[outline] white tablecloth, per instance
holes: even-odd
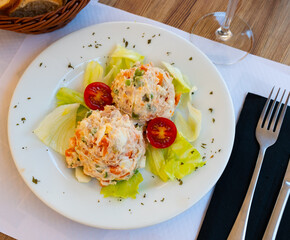
[[[0,30],[0,100],[1,104],[0,113],[0,187],[0,231],[17,239],[69,239],[102,239],[115,240],[146,239],[171,240],[175,239],[190,240],[196,237],[209,202],[212,190],[187,211],[168,221],[157,225],[141,229],[120,231],[99,229],[88,227],[72,221],[60,215],[49,208],[34,195],[23,182],[15,167],[9,148],[7,136],[7,117],[10,99],[22,73],[32,60],[44,49],[54,41],[69,33],[93,24],[111,21],[133,21],[150,23],[168,29],[185,38],[189,38],[189,34],[169,26],[104,5],[91,1],[87,7],[69,24],[64,28],[51,33],[35,36],[14,33]],[[290,89],[290,70],[288,66],[255,56],[249,55],[246,59],[234,65],[226,66],[217,66],[225,80],[232,97],[236,118],[241,109],[244,98],[247,92],[251,92],[262,95],[267,96],[273,85]],[[197,41],[204,41],[202,38]]]

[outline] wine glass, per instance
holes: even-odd
[[[249,25],[240,18],[235,15],[236,8],[239,0],[229,0],[226,13],[224,12],[216,12],[207,14],[198,20],[194,25],[190,34],[192,42],[199,48],[216,64],[223,64],[227,65],[235,63],[245,58],[252,48],[254,40],[253,33]],[[201,40],[200,37],[206,38]]]

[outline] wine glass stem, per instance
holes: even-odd
[[[229,0],[227,9],[225,18],[223,23],[219,29],[217,29],[216,34],[218,38],[224,41],[227,41],[230,37],[231,39],[232,34],[230,30],[230,25],[235,13],[237,6],[239,0]]]

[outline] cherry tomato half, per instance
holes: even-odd
[[[146,132],[147,134],[147,138],[151,145],[156,148],[166,148],[173,144],[176,138],[177,134],[177,130],[175,124],[170,120],[166,118],[161,117],[157,117],[149,121]]]
[[[105,105],[111,105],[113,100],[111,94],[111,90],[109,86],[103,83],[99,82],[93,82],[87,86],[84,92],[84,100],[86,104],[90,109],[95,110],[103,110]]]

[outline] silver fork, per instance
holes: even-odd
[[[245,238],[249,214],[254,193],[259,175],[265,152],[268,147],[273,145],[276,141],[278,137],[284,117],[287,108],[287,104],[289,99],[290,93],[289,93],[279,118],[278,117],[279,112],[286,90],[284,90],[283,94],[274,114],[272,114],[278,96],[280,91],[280,87],[272,104],[271,105],[268,114],[266,115],[267,111],[274,88],[274,86],[267,100],[260,117],[256,129],[256,138],[260,145],[260,149],[256,164],[252,178],[245,198],[239,213],[237,217],[229,235],[227,239],[230,240],[244,240]],[[275,125],[277,125],[275,129]]]

